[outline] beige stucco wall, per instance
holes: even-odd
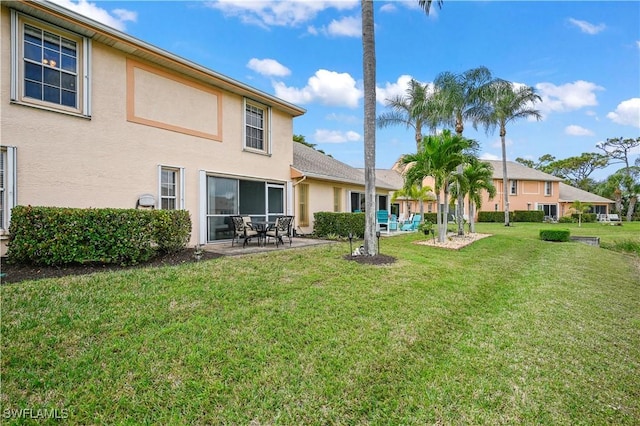
[[[191,243],[196,244],[199,233],[199,171],[262,179],[282,183],[290,181],[289,168],[293,158],[292,145],[293,124],[291,115],[272,108],[271,135],[271,155],[243,151],[243,125],[244,109],[242,97],[213,87],[221,96],[221,111],[214,105],[210,105],[211,97],[197,96],[190,101],[195,114],[205,110],[212,111],[209,119],[222,121],[215,125],[191,126],[214,133],[221,128],[219,141],[158,127],[127,121],[127,98],[133,94],[127,87],[127,55],[100,43],[93,42],[91,68],[92,118],[86,118],[10,103],[10,22],[8,9],[2,6],[1,77],[1,143],[17,147],[17,204],[75,207],[101,207],[134,208],[140,194],[151,193],[158,199],[158,165],[183,167],[185,171],[185,208],[190,211],[193,223]],[[175,117],[188,125],[184,103],[176,103],[176,110],[159,113],[155,117]],[[165,91],[164,98],[180,97],[180,83],[158,88]],[[201,94],[213,88],[191,79],[191,90],[202,89]],[[165,108],[171,103],[163,102]]]
[[[332,182],[309,178],[299,182],[302,184],[307,184],[309,189],[309,226],[301,226],[299,217],[295,218],[296,229],[304,234],[313,233],[314,212],[334,212],[334,188],[341,188],[341,212],[350,212],[350,195],[351,191],[364,193],[365,189],[364,186],[354,185],[338,182]],[[388,201],[391,198],[388,191],[378,190],[375,195],[383,196],[387,196]],[[299,198],[299,185],[295,184],[296,186],[294,206],[297,205]]]

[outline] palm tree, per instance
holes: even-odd
[[[485,111],[479,114],[486,130],[494,129],[499,126],[500,132],[502,155],[503,189],[504,202],[505,226],[509,226],[509,198],[506,156],[506,124],[518,119],[532,117],[540,120],[541,116],[540,112],[534,108],[535,102],[541,101],[540,96],[536,94],[534,87],[524,86],[517,86],[508,81],[498,79],[492,83],[486,99],[488,103],[485,106]]]
[[[434,132],[438,121],[433,118],[433,113],[432,109],[424,106],[433,105],[430,101],[433,97],[427,84],[423,84],[412,78],[404,96],[397,96],[386,100],[386,106],[391,108],[391,111],[378,115],[377,124],[379,128],[385,128],[394,125],[403,125],[414,130],[415,134],[416,150],[418,150],[423,137],[422,132],[423,126],[426,125]],[[424,217],[424,205],[420,204],[419,210],[422,217]]]
[[[470,120],[475,129],[485,110],[483,104],[485,97],[481,96],[492,81],[492,75],[487,67],[478,67],[459,74],[444,72],[438,75],[434,81],[434,85],[436,89],[436,104],[439,108],[439,115],[444,123],[454,127],[457,134],[462,136],[464,129],[464,122]],[[458,235],[464,235],[463,223],[464,197],[458,197],[456,218],[458,231]],[[462,165],[460,165],[457,173],[462,174]]]
[[[417,201],[422,205],[424,201],[429,200],[433,200],[433,196],[431,194],[432,188],[428,186],[409,185],[401,189],[394,191],[391,198],[391,202],[393,203],[401,199],[405,201],[406,209],[408,213],[409,209],[409,204],[411,200]]]
[[[589,212],[591,208],[591,204],[590,203],[582,202],[578,200],[574,200],[576,201],[573,201],[570,207],[570,211],[571,211],[575,212],[578,216],[579,221],[579,225],[577,226],[581,227],[581,218],[582,214],[587,213]]]
[[[374,23],[373,0],[361,0],[363,59],[364,116],[364,163],[365,185],[365,223],[364,244],[365,252],[373,257],[377,252],[377,242],[375,234],[376,223],[375,206],[375,158],[376,106],[376,65],[375,42]],[[428,15],[433,0],[418,0],[420,6]],[[437,0],[438,4],[442,5],[442,0]]]
[[[439,135],[431,135],[424,138],[420,148],[417,153],[403,156],[401,162],[406,165],[405,172],[405,185],[412,185],[422,181],[429,176],[434,177],[434,187],[437,206],[437,224],[440,243],[445,241],[447,223],[449,187],[453,173],[459,164],[463,163],[466,159],[464,151],[472,145],[470,141],[458,135],[452,134],[449,130],[445,130]],[[444,208],[440,209],[441,192],[445,195],[442,201]]]
[[[491,200],[496,194],[496,189],[493,183],[493,168],[491,164],[479,160],[473,156],[464,168],[463,173],[464,188],[468,196],[468,211],[470,232],[475,234],[475,208],[480,208],[482,200],[481,195],[483,189],[487,191]]]
[[[433,113],[424,105],[428,105],[432,95],[427,84],[423,84],[412,78],[404,96],[396,96],[390,99],[385,100],[386,106],[392,110],[379,115],[377,121],[377,127],[382,128],[398,125],[403,125],[414,130],[415,134],[416,149],[418,149],[422,139],[422,130],[425,124],[434,131],[437,123],[433,118]]]

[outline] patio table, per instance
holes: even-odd
[[[257,221],[253,222],[252,220],[252,226],[253,224],[254,228],[258,233],[258,237],[259,245],[266,245],[266,234],[270,227],[274,225],[275,223],[276,222],[268,221]],[[263,241],[263,243],[262,244],[259,242]]]

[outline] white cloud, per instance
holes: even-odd
[[[622,102],[617,106],[615,111],[607,113],[607,118],[618,124],[627,125],[640,128],[640,98],[632,98]]]
[[[569,22],[580,29],[583,32],[592,35],[598,34],[606,28],[606,24],[599,24],[595,25],[586,21],[574,19],[575,18],[569,18]]]
[[[640,40],[638,41],[636,41],[636,45],[640,50]]]
[[[268,76],[272,76],[283,77],[290,75],[291,71],[286,67],[275,60],[271,59],[262,59],[252,58],[247,65],[248,68],[260,74]]]
[[[306,86],[300,89],[286,86],[283,82],[274,82],[275,95],[290,102],[298,104],[307,104],[313,102],[318,102],[324,105],[330,106],[347,107],[354,108],[358,106],[358,101],[363,95],[363,91],[356,86],[356,82],[350,74],[346,73],[341,73],[320,69],[313,76],[309,78]]]
[[[376,98],[377,102],[383,105],[386,105],[386,100],[395,98],[399,96],[403,96],[407,95],[407,91],[409,88],[409,83],[413,77],[409,75],[400,75],[395,83],[386,82],[384,87],[376,86]],[[424,82],[418,82],[424,85]],[[430,88],[432,87],[430,83]]]
[[[380,7],[380,12],[395,12],[397,9],[394,3],[387,3]]]
[[[234,0],[219,0],[206,2],[206,6],[222,11],[227,16],[239,17],[242,22],[264,27],[275,26],[298,26],[315,18],[319,12],[331,8],[338,10],[350,10],[359,6],[359,1],[355,0],[314,1],[302,0],[282,0],[260,1]]]
[[[570,125],[565,128],[565,134],[573,136],[591,136],[595,134],[590,130],[577,125]]]
[[[564,112],[576,110],[585,107],[598,105],[595,92],[600,90],[604,90],[604,88],[593,83],[580,80],[572,83],[568,83],[558,86],[551,83],[539,83],[535,86],[543,102],[535,104],[543,114],[551,112]]]
[[[341,143],[352,142],[361,140],[360,134],[354,131],[345,131],[347,132],[333,130],[319,129],[314,133],[314,141],[318,143],[327,143],[336,144]]]
[[[340,114],[333,112],[331,112],[325,116],[325,119],[331,121],[336,121],[342,123],[353,124],[363,121],[358,117],[354,115]]]
[[[86,0],[80,0],[76,1],[70,0],[50,0],[53,2],[63,7],[121,31],[126,30],[126,22],[137,22],[137,12],[124,9],[115,9],[110,13],[106,10]]]
[[[501,160],[501,157],[493,154],[487,153],[482,153],[479,158],[482,160],[492,160],[496,161]]]
[[[345,17],[339,20],[332,20],[327,29],[327,33],[332,36],[360,37],[361,37],[362,33],[361,26],[361,19],[358,17]]]

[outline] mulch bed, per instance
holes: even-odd
[[[1,284],[17,283],[26,280],[34,280],[46,278],[55,278],[74,275],[82,275],[100,272],[123,270],[145,267],[154,267],[178,265],[197,261],[194,255],[194,249],[193,248],[174,253],[161,255],[141,264],[130,266],[125,266],[110,264],[76,264],[61,266],[48,266],[25,264],[13,264],[7,263],[6,258],[2,258],[0,268],[1,273],[4,274],[1,279]],[[222,256],[221,254],[204,251],[200,260],[205,260],[217,258]]]

